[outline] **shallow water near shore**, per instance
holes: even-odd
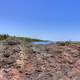
[[[50,44],[52,42],[32,42],[32,44]]]

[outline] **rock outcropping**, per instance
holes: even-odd
[[[7,42],[11,44],[1,44],[0,47],[0,80],[80,80],[80,45],[74,45],[64,46],[60,46],[52,44],[48,45],[38,45],[24,44],[20,42]]]

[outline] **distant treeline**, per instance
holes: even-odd
[[[26,41],[31,42],[37,42],[46,41],[47,42],[49,40],[45,40],[35,39],[27,37],[21,37],[11,36],[7,34],[0,34],[0,40],[5,40],[9,38],[14,38]]]
[[[10,37],[8,34],[0,34],[0,40],[4,40]]]
[[[56,44],[61,46],[65,46],[77,44],[80,45],[80,41],[74,41],[68,40],[70,41],[57,41]]]
[[[17,37],[18,39],[23,40],[30,42],[39,42],[46,41],[47,42],[49,40],[45,40],[35,39],[27,37]]]

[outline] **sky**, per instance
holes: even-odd
[[[54,41],[69,40],[80,41],[80,0],[0,0],[0,33],[3,34],[7,34],[21,36],[26,36],[34,38],[45,39]]]

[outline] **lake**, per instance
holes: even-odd
[[[32,42],[32,44],[50,44],[52,42]]]

